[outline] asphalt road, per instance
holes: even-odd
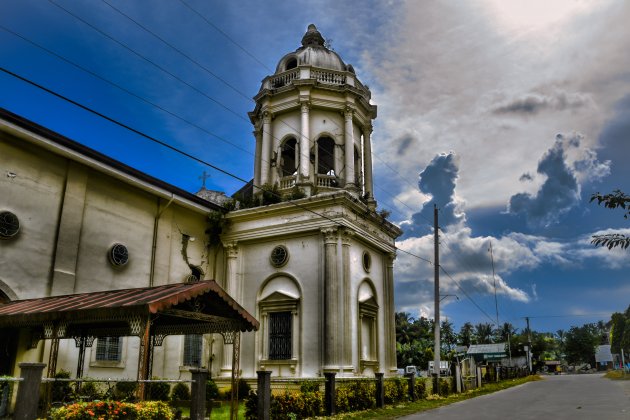
[[[407,420],[421,420],[428,419],[451,420],[484,419],[484,420],[503,419],[517,420],[526,419],[617,420],[630,420],[630,381],[613,381],[605,378],[600,374],[545,376],[544,380],[529,383],[502,391],[401,418]]]

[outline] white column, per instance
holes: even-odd
[[[262,139],[262,147],[260,165],[260,180],[261,184],[271,183],[271,180],[269,174],[270,169],[271,153],[271,116],[269,112],[265,111],[263,114]]]
[[[395,331],[396,331],[395,323],[394,290],[394,277],[393,272],[394,262],[396,257],[396,253],[388,253],[385,258],[386,265],[385,269],[384,296],[384,310],[381,312],[384,317],[384,324],[387,331],[386,337],[387,343],[385,343],[386,354],[385,363],[390,372],[397,372],[396,341]]]
[[[346,189],[355,187],[355,182],[354,178],[355,174],[354,165],[354,147],[353,124],[353,113],[352,109],[348,107],[344,113],[345,119],[345,131],[344,135],[345,149],[345,187]]]
[[[236,241],[230,243],[224,244],[224,248],[226,255],[226,292],[237,301],[240,301],[240,286],[238,283],[237,274],[238,264],[238,249]],[[232,368],[233,344],[224,344],[223,349],[221,371],[221,376],[231,376]]]
[[[351,309],[351,301],[352,297],[350,292],[352,289],[350,268],[351,264],[350,252],[351,240],[355,233],[347,229],[341,234],[342,243],[343,285],[341,292],[341,296],[340,301],[344,304],[339,315],[343,320],[341,336],[342,338],[341,343],[342,347],[341,351],[342,357],[341,364],[345,370],[352,371],[353,366],[352,359],[352,335],[351,323],[353,319]],[[360,323],[358,327],[360,332],[361,327]]]
[[[323,357],[324,365],[324,370],[338,370],[339,364],[339,355],[337,342],[343,340],[339,333],[339,324],[343,322],[338,316],[339,306],[339,285],[337,271],[338,264],[337,257],[337,253],[338,237],[336,228],[326,228],[321,230],[324,236],[325,255],[324,290],[324,353]]]
[[[369,204],[370,203],[374,204],[374,209],[375,207],[373,189],[372,166],[371,138],[372,127],[371,125],[367,125],[363,127],[363,149],[364,157],[363,155],[364,171],[364,193],[368,195]]]
[[[300,169],[300,182],[304,183],[309,181],[310,175],[310,129],[309,110],[310,106],[308,102],[301,102],[301,117],[300,140],[300,159],[299,163]]]
[[[254,186],[260,186],[261,182],[261,163],[262,155],[261,157],[262,147],[262,133],[258,130],[254,132],[256,141],[254,169]]]

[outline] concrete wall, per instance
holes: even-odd
[[[153,285],[183,282],[191,272],[188,263],[203,268],[206,280],[210,269],[206,233],[208,212],[193,210],[152,193],[66,156],[62,156],[38,145],[36,139],[19,138],[0,129],[0,211],[9,210],[20,220],[20,231],[16,237],[0,241],[0,290],[13,300],[103,290],[150,286],[151,280],[153,239],[156,234]],[[123,362],[112,364],[97,363],[95,359],[96,344],[86,352],[85,376],[136,377],[139,338],[124,337]],[[167,367],[156,362],[156,374],[179,377],[183,337],[171,337],[157,352]],[[28,334],[21,333],[17,361],[48,361],[49,343],[41,343],[37,349],[27,349]],[[73,340],[60,340],[58,368],[75,372],[78,353]],[[107,253],[115,242],[124,244],[129,252],[129,262],[121,267],[112,266]],[[196,239],[184,241],[184,234]],[[183,254],[184,247],[188,258],[187,262]]]

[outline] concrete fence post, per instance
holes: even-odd
[[[480,388],[482,387],[482,371],[481,367],[477,367],[476,370],[476,377],[477,387]]]
[[[456,392],[461,394],[462,390],[462,381],[461,368],[458,363],[455,367],[455,374],[456,388]]]
[[[42,379],[43,370],[46,364],[42,363],[19,363],[22,381],[19,383],[14,414],[13,418],[17,420],[33,420],[37,418],[38,403],[40,395],[40,387]]]
[[[271,371],[257,371],[258,380],[257,385],[257,394],[258,398],[257,409],[257,416],[258,420],[270,420],[270,408],[271,388],[270,379]]]
[[[191,397],[190,412],[190,420],[203,420],[206,416],[206,385],[209,373],[207,369],[192,368],[190,371],[192,375]]]
[[[414,401],[416,400],[415,391],[415,374],[413,373],[408,373],[410,374],[406,374],[408,381],[408,393],[409,399],[410,401]]]
[[[384,373],[375,373],[376,381],[376,393],[375,397],[376,401],[376,407],[379,408],[383,408],[385,404],[384,380]]]
[[[336,413],[335,400],[335,394],[336,396],[335,387],[335,379],[336,373],[332,372],[325,372],[324,375],[326,380],[325,385],[325,408],[327,416],[331,416]]]

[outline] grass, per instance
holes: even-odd
[[[396,405],[388,406],[382,409],[377,409],[348,413],[343,413],[336,416],[330,417],[330,419],[349,419],[353,418],[370,419],[393,419],[403,416],[433,409],[446,405],[465,400],[492,393],[533,381],[542,380],[541,376],[530,376],[526,377],[484,385],[481,389],[470,390],[460,394],[452,394],[447,397],[443,397],[432,395],[425,399],[416,402],[400,403]]]
[[[630,373],[625,373],[621,370],[612,370],[607,372],[604,376],[605,377],[609,379],[616,380],[630,380]]]

